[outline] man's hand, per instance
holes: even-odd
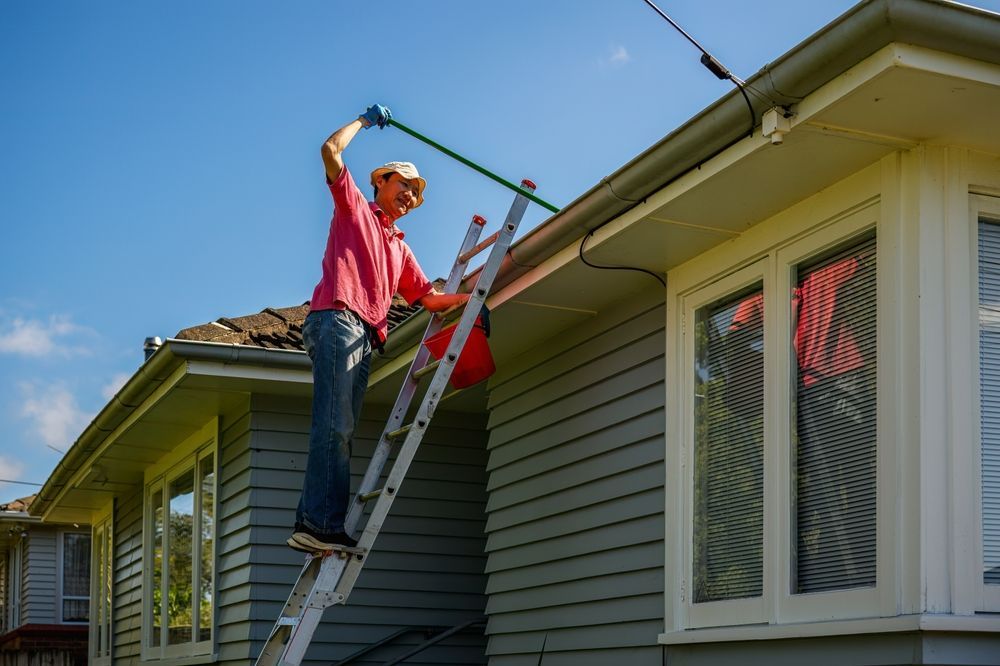
[[[364,114],[358,116],[366,130],[373,125],[377,125],[381,129],[383,129],[391,117],[391,113],[389,109],[382,105],[376,104],[369,107]]]
[[[420,304],[426,309],[431,312],[446,314],[466,304],[470,298],[470,294],[445,294],[437,292],[432,292],[419,299]]]

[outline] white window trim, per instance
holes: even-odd
[[[971,459],[966,467],[972,471],[971,487],[974,499],[974,509],[970,512],[975,524],[965,532],[971,536],[971,553],[968,558],[975,564],[966,571],[955,572],[958,576],[969,577],[967,583],[971,588],[975,597],[974,611],[1000,612],[1000,585],[986,585],[981,576],[984,569],[982,474],[981,405],[979,350],[979,299],[978,227],[981,216],[1000,221],[1000,197],[976,194],[970,194],[969,199],[969,216],[971,227],[972,258],[970,275],[971,281],[973,324],[972,362],[974,370],[973,395],[972,403],[974,411],[972,440],[975,444],[971,452]]]
[[[89,619],[85,621],[65,621],[64,616],[64,600],[86,600],[88,604],[88,615],[90,606],[91,595],[84,596],[80,595],[64,595],[64,580],[65,576],[64,563],[65,537],[71,534],[79,534],[91,537],[91,547],[93,547],[92,533],[78,529],[62,529],[57,531],[56,540],[56,615],[60,624],[75,625],[84,625],[89,624]],[[92,562],[88,569],[89,574],[92,570]],[[88,581],[88,593],[90,589],[90,581]]]
[[[152,599],[152,526],[153,517],[150,504],[151,497],[158,489],[163,492],[164,502],[168,502],[167,494],[170,482],[193,469],[197,486],[198,472],[201,461],[212,455],[216,482],[214,515],[218,516],[218,471],[219,467],[218,442],[219,419],[215,418],[181,443],[154,465],[146,469],[143,498],[144,515],[143,526],[143,559],[150,564],[143,567],[143,588],[141,654],[142,661],[169,662],[173,664],[201,663],[215,660],[213,649],[216,637],[215,626],[218,609],[217,583],[218,577],[218,552],[214,553],[213,572],[213,602],[211,636],[208,640],[168,646],[165,640],[167,621],[165,615],[161,617],[161,629],[164,633],[164,638],[159,646],[152,646],[152,618],[148,599]],[[192,572],[194,578],[200,566],[200,554],[196,544]],[[195,606],[193,611],[192,636],[197,629],[198,610]],[[168,546],[168,532],[165,522],[163,547],[165,553]],[[163,593],[165,598],[168,576],[162,576]],[[201,494],[196,492],[195,512],[201,509],[197,499]],[[191,604],[196,605],[198,600],[194,597]],[[217,532],[212,538],[217,544]],[[217,528],[217,518],[212,529]]]
[[[98,666],[111,663],[114,652],[114,589],[113,585],[115,569],[114,564],[114,502],[112,501],[94,517],[92,531],[90,626],[89,641],[90,662],[92,666]],[[102,577],[108,566],[102,567],[98,553],[103,550],[109,536],[102,536],[99,543],[98,535],[101,531],[110,536],[111,545],[104,557],[110,557],[110,570],[112,590],[109,607],[104,609],[104,621],[99,623],[97,618],[101,617],[100,606],[104,598],[104,587],[105,581]],[[97,654],[98,636],[101,632],[105,654]]]
[[[718,627],[753,621],[775,625],[895,615],[898,611],[899,580],[896,556],[898,536],[896,458],[898,422],[903,418],[893,392],[878,391],[877,456],[877,522],[876,587],[807,594],[790,593],[791,533],[791,492],[790,481],[789,428],[775,425],[790,422],[790,383],[771,380],[791,376],[789,307],[792,267],[799,261],[875,229],[878,243],[877,284],[878,387],[890,385],[899,370],[895,352],[882,343],[893,338],[897,327],[891,305],[900,295],[893,246],[898,227],[892,211],[882,211],[879,195],[896,176],[895,167],[890,163],[866,171],[748,231],[745,235],[672,271],[668,278],[668,329],[667,376],[679,378],[667,386],[666,577],[665,632],[659,642],[673,642],[683,633],[701,634],[709,623]],[[712,602],[712,612],[701,614],[691,603],[691,476],[689,462],[693,442],[690,402],[692,347],[679,332],[689,325],[696,303],[726,294],[726,288],[713,288],[733,276],[732,290],[755,281],[738,278],[747,267],[763,264],[765,311],[765,349],[773,360],[765,363],[765,439],[764,594],[761,609],[731,602]],[[795,230],[774,242],[778,229]],[[717,272],[717,266],[732,266],[728,272]],[[848,195],[858,204],[843,206]]]

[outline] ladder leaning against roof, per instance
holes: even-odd
[[[345,521],[345,531],[350,534],[355,531],[368,501],[377,500],[356,548],[341,548],[322,554],[308,555],[293,589],[256,662],[257,666],[298,666],[303,659],[325,608],[337,604],[345,604],[363,567],[438,405],[460,354],[475,323],[535,188],[533,183],[524,179],[500,231],[478,244],[485,220],[477,215],[473,218],[444,288],[446,293],[454,293],[460,285],[469,261],[481,251],[493,245],[441,361],[429,361],[430,355],[424,344],[419,345],[413,361]],[[433,377],[412,423],[404,425],[403,421],[422,378],[433,372]],[[394,442],[404,438],[384,487],[376,488]],[[437,333],[443,325],[442,318],[432,316],[424,335],[424,341]]]

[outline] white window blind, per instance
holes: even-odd
[[[762,596],[763,575],[763,299],[761,287],[757,287],[697,310],[695,320],[694,416],[693,601],[697,603]]]
[[[794,504],[792,512],[795,544],[792,589],[796,594],[875,586],[876,574],[876,242],[873,235],[838,252],[799,265],[791,304],[795,379],[792,437],[795,476],[792,481]]]
[[[981,443],[983,578],[985,584],[1000,585],[1000,222],[979,219],[979,302]]]

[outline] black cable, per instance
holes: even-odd
[[[737,77],[703,47],[677,23],[650,0],[643,0],[702,53],[701,63],[719,79],[731,81],[739,90],[747,104],[751,119],[751,123],[748,136],[752,136],[756,123],[756,116],[747,89],[757,97],[775,106],[780,106],[774,100]],[[591,263],[584,257],[584,250],[587,240],[607,222],[590,231],[583,239],[579,247],[579,257],[584,264],[592,268],[604,270],[625,270],[645,273],[655,278],[665,287],[667,283],[661,276],[653,272],[642,268],[622,266],[602,266]],[[624,203],[637,204],[639,200],[629,200],[615,193],[609,181],[605,181],[611,194]]]
[[[587,234],[582,241],[579,248],[579,257],[584,264],[592,268],[603,270],[621,270],[641,272],[649,275],[653,277],[666,287],[666,282],[661,276],[653,272],[643,268],[622,266],[607,266],[597,265],[590,262],[584,257],[584,247],[587,241],[594,233],[598,229],[594,229]]]
[[[650,0],[644,0],[647,4],[682,35],[702,53],[700,62],[720,80],[729,80],[737,87],[747,102],[751,118],[751,124],[748,136],[752,136],[756,123],[756,115],[751,102],[745,88],[749,87],[753,93],[765,99],[775,106],[780,106],[762,93],[753,88],[737,77],[717,59],[713,56],[671,18]]]
[[[756,125],[756,117],[753,108],[752,104],[743,86],[739,84],[736,84],[738,89],[742,94],[748,106],[751,117],[751,124],[747,137],[753,137],[753,131]]]

